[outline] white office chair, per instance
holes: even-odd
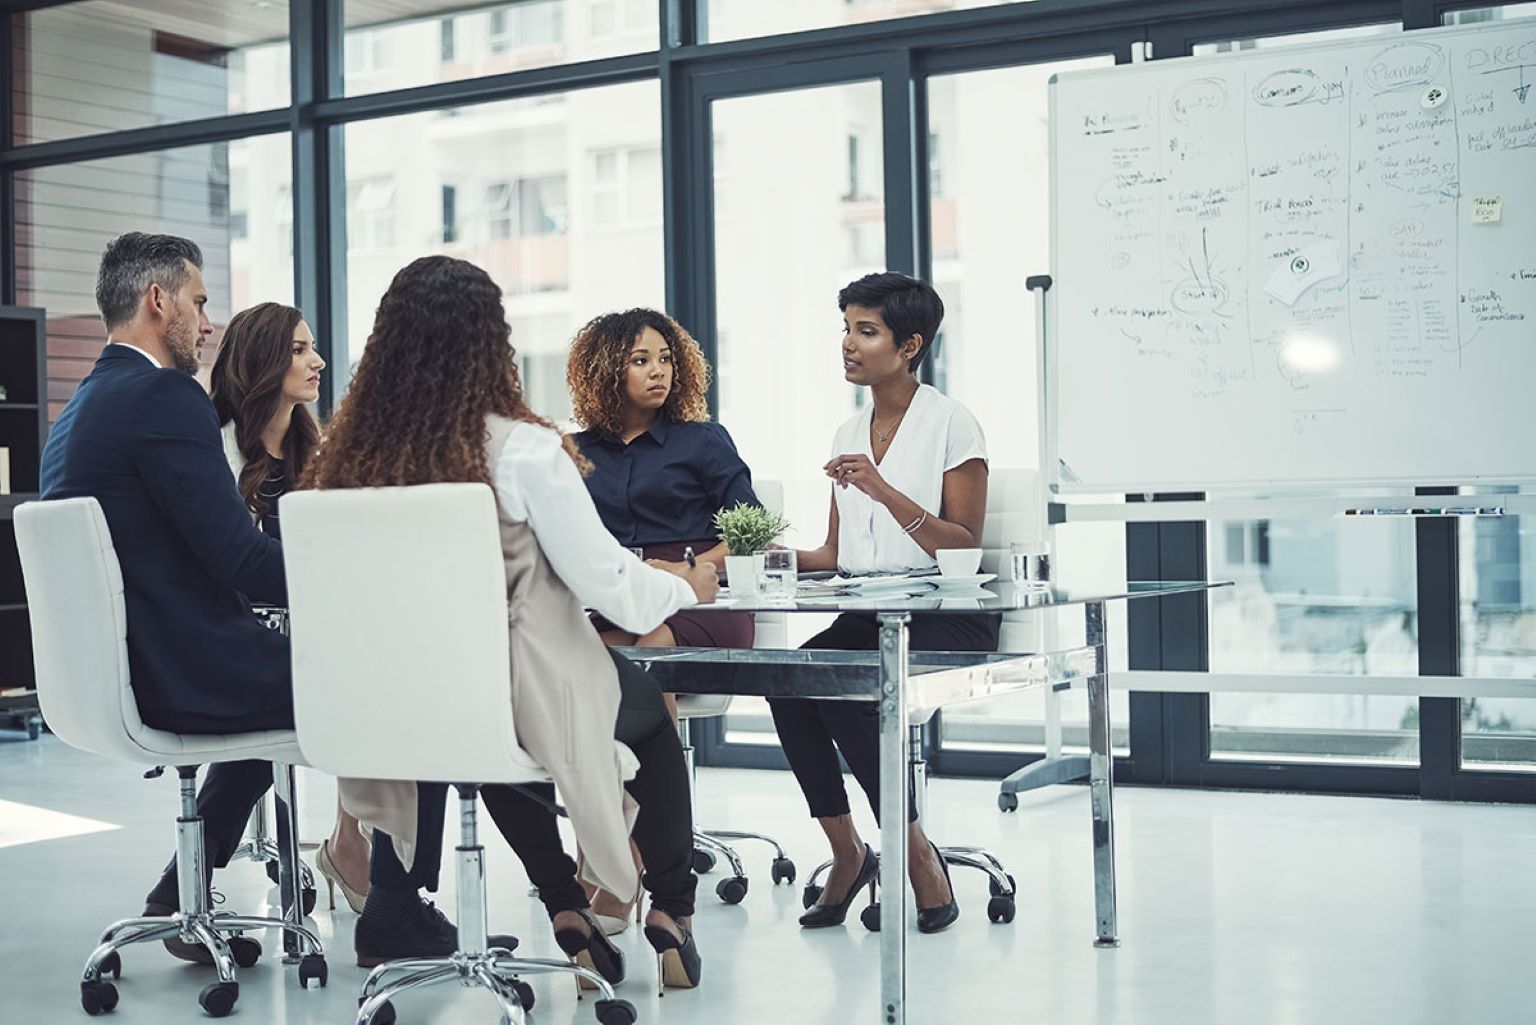
[[[717,883],[716,895],[727,904],[739,904],[748,893],[749,882],[742,860],[730,841],[758,841],[772,846],[775,854],[770,873],[775,886],[782,882],[793,885],[796,877],[796,867],[779,842],[771,836],[747,831],[709,829],[695,831],[694,869],[699,875],[712,871],[719,858],[725,858],[733,874]],[[728,713],[733,700],[731,695],[677,694],[679,732],[687,762],[691,784],[696,785],[696,771],[690,724],[693,719],[718,718]],[[783,648],[786,644],[787,628],[786,613],[758,613],[755,617],[755,648]],[[779,481],[757,480],[753,488],[765,509],[783,513],[783,486]]]
[[[1035,539],[1041,527],[1037,510],[1040,479],[1038,472],[1012,469],[992,469],[989,474],[987,512],[982,541],[983,553],[981,569],[1006,578],[1009,571],[1010,543],[1017,539]],[[994,852],[984,847],[938,844],[947,864],[977,869],[988,876],[990,898],[986,914],[993,923],[1011,923],[1016,916],[1017,883]],[[999,649],[1007,651],[1042,651],[1039,636],[1039,617],[1005,612],[1001,626]],[[909,724],[908,758],[914,798],[920,819],[926,815],[927,769],[923,741],[924,721]],[[802,903],[807,909],[818,900],[823,889],[818,880],[831,868],[831,860],[818,866],[802,890]],[[861,922],[872,931],[879,928],[879,905],[871,902],[861,914]],[[1047,701],[1055,701],[1056,695],[1049,691]]]
[[[107,524],[95,498],[25,503],[14,512],[16,538],[28,598],[39,701],[52,732],[72,745],[86,751],[155,767],[147,776],[158,775],[165,764],[178,765],[181,801],[177,829],[179,912],[167,918],[128,918],[108,927],[86,962],[81,983],[81,1006],[91,1015],[113,1010],[119,1001],[116,987],[103,976],[121,977],[120,949],[131,944],[176,938],[208,949],[219,979],[201,990],[199,1003],[212,1017],[230,1012],[240,993],[234,969],[253,965],[262,952],[259,942],[241,934],[248,929],[285,929],[285,947],[299,957],[299,985],[327,982],[327,968],[319,938],[301,923],[292,883],[298,877],[296,844],[282,853],[284,918],[253,917],[210,911],[204,875],[205,856],[202,823],[196,812],[196,770],[200,764],[251,759],[273,761],[275,781],[291,815],[289,837],[297,838],[292,766],[303,762],[292,731],[266,731],[227,735],[178,734],[147,727],[141,720],[130,683],[123,578]]]
[[[457,914],[460,948],[452,957],[388,962],[372,971],[362,990],[357,1025],[385,1025],[395,1019],[391,1000],[404,990],[449,981],[492,991],[510,1023],[521,1023],[534,992],[518,975],[565,971],[585,978],[602,994],[595,1007],[601,1025],[631,1025],[636,1011],[595,972],[562,961],[516,958],[507,949],[489,948],[482,848],[477,839],[476,795],[480,784],[548,781],[547,773],[517,742],[511,697],[507,590],[495,500],[488,485],[462,483],[393,488],[295,492],[283,498],[284,552],[289,592],[296,720],[300,744],[310,764],[344,778],[451,782],[459,792],[461,839],[457,849]],[[354,711],[372,709],[366,729],[358,729]]]

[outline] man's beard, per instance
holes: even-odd
[[[178,318],[169,323],[165,343],[176,370],[195,376],[199,368],[197,356],[198,340],[196,329],[188,326],[185,320]]]

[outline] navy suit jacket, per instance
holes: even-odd
[[[52,428],[41,459],[41,496],[44,500],[91,496],[100,502],[120,561],[124,582],[131,681],[142,719],[150,726],[184,732],[224,733],[292,727],[291,666],[287,639],[253,617],[248,600],[285,604],[286,592],[280,544],[256,528],[228,467],[213,404],[194,378],[177,370],[158,368],[141,353],[121,345],[108,345]]]

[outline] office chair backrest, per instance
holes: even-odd
[[[362,778],[481,782],[515,781],[543,777],[535,761],[516,743],[511,696],[507,590],[494,493],[487,484],[454,483],[423,486],[295,492],[282,499],[283,544],[289,594],[298,744],[312,764],[336,775]]]
[[[145,762],[147,753],[133,738],[154,733],[142,724],[130,683],[123,579],[113,541],[99,503],[94,498],[82,497],[55,501],[25,503],[14,511],[14,527],[28,602],[39,703],[51,731],[73,746],[104,755]]]

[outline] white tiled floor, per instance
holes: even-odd
[[[973,872],[956,877],[963,918],[936,937],[912,934],[911,1021],[1156,1025],[1462,1025],[1536,1022],[1532,932],[1536,914],[1536,809],[1349,798],[1123,789],[1117,791],[1122,949],[1093,950],[1087,794],[1080,786],[1026,795],[1017,815],[997,813],[991,784],[936,779],[931,792],[932,824],[940,839],[994,845],[1020,883],[1020,912],[1011,927],[987,923],[985,882]],[[43,820],[37,840],[0,848],[0,1023],[83,1022],[77,999],[78,969],[96,935],[112,918],[135,914],[172,843],[175,786],[168,778],[146,783],[133,768],[78,753],[49,737],[35,743],[0,738],[0,800],[94,821],[95,832],[67,836]],[[712,896],[714,875],[703,880],[697,928],[706,959],[705,986],[655,999],[653,963],[640,936],[624,936],[631,977],[620,992],[638,1006],[641,1023],[876,1023],[877,938],[856,925],[809,934],[798,930],[799,889],[768,886],[766,850],[749,851],[753,889],[740,907],[725,907]],[[326,990],[302,991],[274,957],[241,974],[241,998],[233,1019],[274,1023],[349,1022],[364,973],[349,962],[353,914],[322,910],[314,918],[329,951],[332,981]],[[777,833],[806,874],[825,851],[789,777],[779,773],[705,770],[701,776],[701,822]],[[204,1017],[194,1001],[209,972],[171,960],[156,946],[128,950],[117,1021],[187,1023]],[[556,950],[515,858],[486,828],[492,927],[522,936],[522,952],[554,957]],[[499,1013],[488,994],[443,990],[399,1004],[401,1023],[495,1023]],[[592,1023],[591,1003],[576,1004],[574,984],[537,979],[537,1023]],[[260,868],[247,863],[219,874],[230,907],[259,908],[272,890]],[[306,840],[329,828],[331,787],[319,776],[301,783]],[[26,832],[26,817],[1,804],[11,832]],[[451,878],[438,903],[452,908]]]

